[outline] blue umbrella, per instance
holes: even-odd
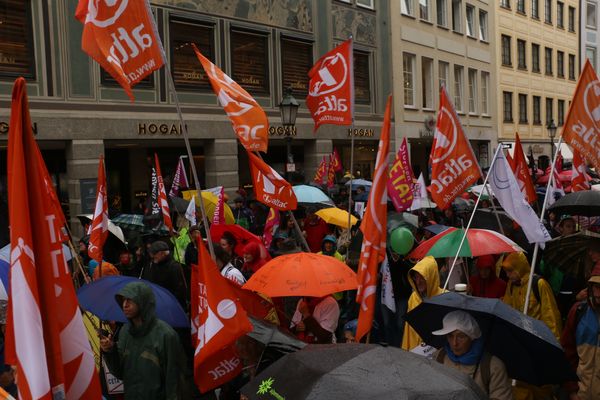
[[[166,289],[148,281],[132,277],[120,276],[108,276],[82,286],[77,292],[78,299],[82,308],[94,314],[103,320],[109,321],[128,322],[115,298],[119,291],[126,285],[131,282],[140,281],[148,285],[153,290],[156,300],[156,316],[173,327],[189,327],[189,320],[176,298]]]
[[[345,184],[346,186],[350,186],[350,183],[352,183],[352,187],[351,190],[355,191],[358,187],[363,186],[365,187],[365,191],[368,192],[370,191],[372,184],[372,182],[364,179],[353,179],[352,181],[348,180]]]
[[[297,185],[293,186],[293,190],[299,203],[320,203],[329,205],[334,206],[333,201],[320,189],[316,187],[307,185]]]

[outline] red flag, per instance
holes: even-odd
[[[521,191],[524,195],[525,199],[528,203],[532,203],[537,200],[537,195],[535,189],[526,158],[524,154],[518,133],[516,135],[513,157],[513,162],[509,164],[514,174]]]
[[[330,154],[330,162],[329,160],[327,171],[328,171],[327,180],[327,187],[330,188],[334,187],[335,183],[335,172],[336,174],[333,164],[332,157]]]
[[[201,391],[205,392],[222,384],[237,375],[241,369],[241,363],[234,351],[232,346],[238,338],[251,331],[252,326],[234,290],[232,290],[225,277],[221,275],[218,268],[199,238],[198,247],[198,257],[199,265],[192,266],[192,294],[191,298],[192,326],[192,337],[195,348],[194,363],[194,373],[195,381]]]
[[[590,162],[598,171],[600,168],[600,82],[589,60],[586,60],[586,63],[580,76],[573,97],[572,102],[567,115],[562,133],[566,143],[570,144],[574,151],[579,151],[581,158]]]
[[[57,223],[60,227],[61,238],[60,241],[63,242],[69,240],[69,235],[67,229],[67,225],[65,217],[53,183],[48,172],[40,151],[37,151],[38,163],[42,168],[42,173],[45,185],[46,193],[49,201],[54,210],[54,213],[57,217],[58,221]]]
[[[9,299],[6,332],[6,363],[17,365],[19,373],[18,382],[19,397],[25,399],[52,399],[53,395],[70,399],[100,399],[101,392],[93,354],[88,341],[68,267],[65,262],[60,239],[60,218],[56,213],[56,209],[48,199],[45,184],[45,166],[40,165],[41,159],[32,131],[26,92],[26,84],[24,78],[17,78],[13,89],[11,119],[9,124],[8,155],[8,186],[11,245],[11,268],[10,277],[11,295]]]
[[[315,174],[313,181],[318,184],[321,185],[324,183],[326,174],[327,172],[327,164],[325,156],[324,156]]]
[[[224,188],[222,185],[218,196],[218,201],[214,211],[213,219],[212,223],[215,224],[225,224],[224,205]]]
[[[411,207],[413,200],[413,195],[414,177],[412,172],[412,168],[410,164],[408,148],[406,138],[403,138],[403,140],[393,164],[389,172],[389,179],[387,183],[388,198],[391,200],[397,212],[403,212]]]
[[[169,194],[170,197],[177,197],[179,194],[181,186],[186,188],[190,186],[189,185],[183,161],[184,160],[180,157],[178,162],[177,167],[171,188]]]
[[[342,172],[343,168],[339,154],[336,148],[334,148],[331,158],[330,158],[334,168],[335,173],[336,172]]]
[[[572,192],[575,192],[590,189],[590,185],[587,179],[586,174],[586,164],[577,150],[573,150],[572,171],[572,179],[571,188]]]
[[[102,263],[103,251],[103,247],[108,235],[108,214],[107,195],[104,162],[103,156],[100,156],[98,171],[98,176],[96,192],[96,203],[93,218],[90,229],[90,237],[88,251],[89,256],[100,264]]]
[[[209,79],[219,102],[226,112],[241,143],[246,150],[267,152],[268,147],[269,127],[268,119],[264,111],[249,93],[201,54],[194,44],[192,44],[193,48]]]
[[[351,125],[353,117],[352,113],[353,95],[353,41],[349,39],[332,50],[319,59],[309,72],[309,91],[306,101],[306,105],[310,112],[315,123],[314,132],[323,124],[346,125]]]
[[[377,279],[378,265],[385,257],[386,251],[387,201],[388,161],[392,96],[389,96],[386,107],[375,167],[374,177],[365,213],[360,228],[363,233],[363,239],[357,279],[358,283],[358,289],[356,297],[356,301],[360,306],[356,336],[358,342],[371,328],[374,314]]]
[[[170,211],[167,199],[165,188],[161,171],[158,157],[155,152],[155,165],[157,178],[158,196],[158,202],[162,212],[164,225],[170,230],[168,231],[173,231],[173,226],[170,214]]]
[[[555,166],[553,174],[554,183],[553,185],[555,189],[562,190],[564,189],[560,177],[560,172],[562,172],[562,168],[563,160],[561,152],[559,151],[556,158],[555,162]],[[547,173],[550,173],[550,167],[547,168]]]
[[[249,151],[248,154],[249,162],[254,184],[256,199],[269,207],[283,211],[290,210],[295,210],[297,207],[297,200],[291,185],[285,180],[271,167],[258,157]]]
[[[469,142],[465,135],[455,110],[444,87],[440,91],[440,106],[437,117],[436,129],[430,157],[431,169],[431,193],[433,201],[442,209],[448,208],[454,199],[477,181],[481,176],[480,169]]]
[[[515,169],[515,163],[514,159],[510,154],[509,152],[506,152],[506,159],[509,165],[514,172]],[[518,137],[518,134],[517,135]]]
[[[132,87],[164,64],[164,52],[153,22],[153,17],[147,0],[132,1],[124,0],[100,1],[94,0],[79,0],[75,16],[84,25],[82,39],[82,49],[91,57],[123,87],[129,97],[133,101]]]
[[[275,230],[279,224],[280,217],[279,214],[279,210],[274,208],[270,208],[265,224],[263,235],[263,242],[266,248],[269,248],[271,244]]]

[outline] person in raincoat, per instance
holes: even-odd
[[[477,260],[475,264],[478,271],[478,275],[473,275],[469,278],[469,282],[471,289],[471,295],[479,297],[490,298],[502,298],[506,291],[506,282],[496,276],[496,258],[491,255],[484,255],[477,258]]]
[[[316,254],[331,256],[344,263],[344,258],[337,250],[337,238],[333,235],[327,235],[323,238],[322,245],[322,250]]]
[[[125,389],[124,400],[144,399],[149,400],[173,400],[180,399],[181,382],[184,363],[184,355],[177,333],[167,324],[155,316],[156,300],[151,288],[142,282],[131,282],[122,288],[115,297],[129,321],[118,333],[118,341],[114,342],[111,335],[101,337],[100,344],[103,356],[111,373],[123,381]]]
[[[440,286],[440,281],[437,262],[433,256],[427,256],[417,263],[409,272],[409,281],[412,287],[413,292],[409,298],[407,312],[409,312],[418,306],[422,302],[424,298],[430,298],[443,293],[444,291]],[[421,337],[417,333],[409,324],[405,324],[402,342],[402,349],[409,351],[420,345],[422,341]]]

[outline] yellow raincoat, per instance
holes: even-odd
[[[427,283],[427,299],[443,293],[445,291],[440,286],[440,281],[437,263],[434,257],[430,256],[427,256],[417,263],[411,270],[416,272],[423,276]],[[408,324],[405,325],[402,342],[402,349],[409,351],[421,344],[422,340],[415,330]],[[409,281],[412,287],[413,292],[409,298],[407,313],[422,303],[422,299],[417,290],[410,272],[409,273]]]

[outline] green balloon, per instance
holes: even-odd
[[[402,255],[406,255],[412,248],[414,244],[414,237],[409,229],[401,227],[392,231],[390,238],[390,245],[392,250],[396,253]]]

